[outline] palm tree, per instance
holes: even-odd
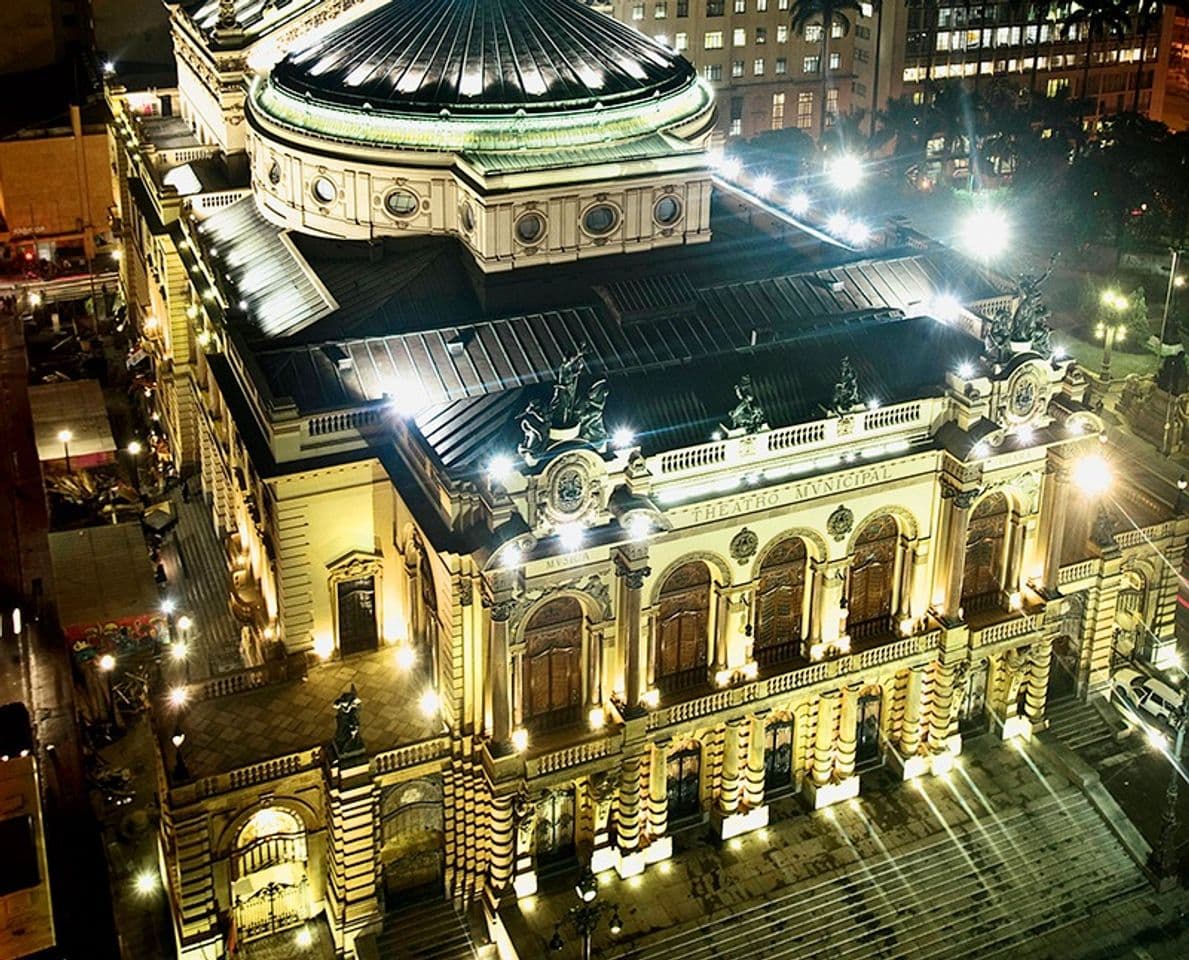
[[[792,28],[803,36],[806,26],[820,22],[822,26],[820,68],[822,79],[821,114],[819,138],[824,134],[826,123],[826,105],[829,74],[829,48],[833,23],[838,23],[842,28],[844,34],[849,32],[852,18],[861,12],[860,0],[794,0],[790,14]]]
[[[1104,40],[1109,36],[1122,37],[1129,25],[1129,18],[1123,5],[1115,0],[1080,0],[1080,5],[1067,15],[1060,32],[1067,40],[1080,27],[1085,27],[1086,48],[1080,96],[1084,103],[1088,99],[1088,78],[1094,42]]]

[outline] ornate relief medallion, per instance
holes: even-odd
[[[731,541],[729,547],[731,555],[738,564],[744,564],[755,555],[758,548],[758,538],[756,533],[745,527],[736,534]]]
[[[1046,376],[1036,364],[1028,364],[1017,371],[1008,384],[1004,414],[1007,421],[1012,424],[1022,424],[1030,421],[1044,410],[1048,400],[1049,384]]]
[[[853,527],[854,519],[853,512],[844,506],[839,505],[830,515],[827,520],[827,530],[836,542],[841,542],[850,532]]]
[[[538,495],[538,504],[546,519],[553,524],[571,523],[585,518],[598,508],[601,479],[596,475],[590,463],[584,457],[568,457],[551,466]]]

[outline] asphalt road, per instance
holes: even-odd
[[[19,319],[0,313],[0,608],[5,624],[0,643],[0,701],[25,700],[34,721],[42,779],[43,804],[55,921],[61,947],[60,956],[72,960],[115,960],[119,957],[101,837],[89,804],[76,727],[72,680],[67,652],[54,625],[44,497],[28,405],[26,358]],[[11,609],[18,602],[24,612],[21,636],[14,638]],[[38,580],[44,601],[39,619],[34,596]]]

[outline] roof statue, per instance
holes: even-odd
[[[234,0],[219,0],[218,12],[217,27],[221,29],[232,29],[238,26],[235,4]]]
[[[839,380],[835,385],[833,393],[832,404],[834,412],[841,415],[849,412],[861,405],[857,380],[857,376],[849,357],[842,357],[840,368]]]
[[[353,683],[350,690],[342,693],[334,702],[336,713],[336,730],[333,743],[336,754],[340,757],[362,754],[365,750],[360,731],[359,710],[361,703]]]
[[[517,419],[523,436],[517,450],[528,466],[533,466],[545,450],[553,443],[577,439],[587,442],[602,453],[609,439],[603,415],[610,389],[605,378],[591,383],[584,395],[580,388],[580,375],[586,368],[584,344],[575,354],[566,358],[560,365],[547,408],[540,400],[533,399]]]
[[[1117,546],[1114,534],[1114,527],[1113,520],[1104,504],[1100,503],[1098,509],[1091,532],[1090,539],[1096,545],[1104,549],[1108,549]]]
[[[750,434],[757,432],[768,427],[764,410],[756,399],[750,374],[744,374],[734,388],[738,402],[729,415],[731,432],[740,431]]]
[[[1051,256],[1046,269],[1040,274],[1020,273],[1015,280],[1015,309],[999,308],[992,313],[985,341],[989,352],[1001,358],[1014,351],[1012,344],[1028,344],[1026,348],[1046,357],[1051,354],[1049,310],[1041,297],[1041,288],[1051,275],[1060,254],[1056,252]]]

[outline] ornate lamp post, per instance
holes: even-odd
[[[1100,302],[1106,309],[1113,312],[1116,318],[1113,323],[1105,319],[1096,327],[1096,335],[1103,339],[1104,345],[1103,357],[1100,375],[1104,385],[1109,384],[1112,348],[1116,340],[1122,340],[1126,333],[1126,325],[1118,319],[1118,315],[1129,308],[1130,304],[1126,297],[1113,290],[1107,290],[1102,293]]]
[[[68,475],[71,471],[70,466],[69,444],[73,438],[72,430],[67,429],[63,429],[58,431],[57,438],[63,445],[65,465],[65,470]]]
[[[582,960],[591,960],[593,936],[604,913],[610,911],[609,929],[612,935],[619,935],[623,925],[616,903],[598,900],[598,881],[588,864],[584,867],[575,887],[580,903],[569,910],[565,918],[555,925],[554,933],[549,942],[549,948],[555,952],[563,949],[566,941],[561,934],[562,924],[569,924],[582,940]]]
[[[181,728],[179,720],[171,737],[171,741],[175,749],[175,762],[173,776],[175,781],[180,782],[190,779],[190,775],[184,760],[182,748],[186,738],[185,734]]]
[[[1189,710],[1183,706],[1174,711],[1175,733],[1173,750],[1170,760],[1170,776],[1165,796],[1165,804],[1159,841],[1150,856],[1149,865],[1156,876],[1162,889],[1174,883],[1178,870],[1176,835],[1178,825],[1177,806],[1181,773],[1180,760],[1186,730],[1189,725]]]

